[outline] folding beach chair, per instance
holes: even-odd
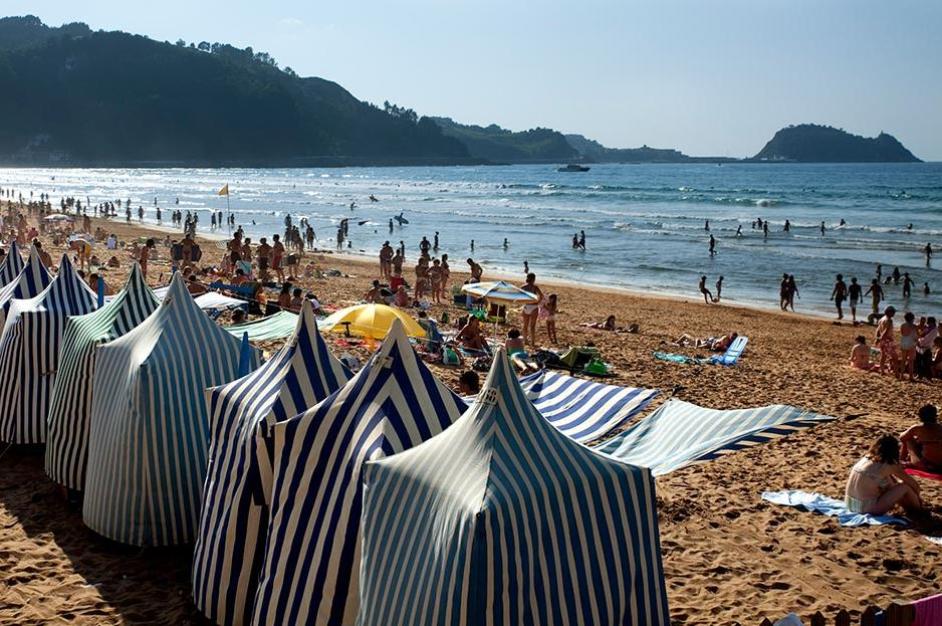
[[[731,366],[735,365],[745,349],[748,342],[748,338],[744,336],[738,336],[723,355],[719,355],[711,357],[710,362],[714,364],[718,364],[726,366]]]

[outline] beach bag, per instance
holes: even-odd
[[[171,246],[171,259],[175,261],[179,261],[183,260],[183,249],[182,244],[176,243]]]
[[[442,365],[460,365],[461,360],[459,356],[456,351],[452,348],[448,346],[444,346],[442,352]]]

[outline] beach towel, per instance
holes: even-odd
[[[881,525],[885,524],[908,525],[907,521],[903,518],[887,515],[877,515],[849,512],[844,502],[817,493],[794,490],[786,490],[777,492],[764,492],[761,497],[768,502],[785,506],[796,507],[828,516],[837,518],[841,526],[848,527],[855,527],[867,525]]]
[[[656,351],[652,354],[656,359],[671,362],[685,364],[697,365],[701,364],[701,360],[688,356],[679,354]]]
[[[915,611],[915,619],[910,626],[936,626],[942,623],[942,593],[916,601],[911,603]]]
[[[908,475],[942,482],[942,474],[938,474],[914,468],[906,468],[905,471]]]

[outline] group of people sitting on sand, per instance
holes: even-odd
[[[899,505],[909,516],[919,518],[927,515],[927,507],[921,496],[921,491],[917,482],[906,470],[910,470],[942,476],[942,426],[938,422],[938,411],[936,406],[927,404],[918,411],[919,423],[906,430],[899,438],[890,434],[882,435],[852,468],[846,485],[845,504],[849,512],[882,515],[888,513]]]
[[[865,336],[858,335],[851,350],[850,365],[856,369],[894,375],[901,380],[906,376],[911,381],[918,379],[929,380],[942,378],[942,343],[936,318],[932,316],[921,317],[917,323],[914,313],[910,312],[903,314],[904,321],[899,327],[898,341],[894,324],[895,308],[891,306],[886,308],[883,316],[878,322],[875,334],[875,343],[878,354],[878,362],[873,362],[870,347]]]

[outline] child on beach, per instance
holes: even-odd
[[[850,364],[853,368],[865,371],[876,371],[877,366],[870,361],[870,348],[866,342],[866,338],[862,335],[858,335],[855,339],[855,343],[852,349],[850,359]]]
[[[540,310],[540,317],[545,320],[546,324],[548,338],[552,344],[557,345],[556,326],[555,318],[558,308],[558,303],[557,294],[550,294]]]

